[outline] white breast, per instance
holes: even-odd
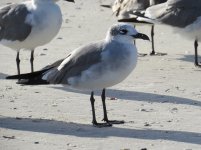
[[[38,10],[33,13],[35,14],[33,17],[34,21],[34,25],[31,33],[29,37],[27,40],[28,44],[31,40],[33,44],[33,46],[43,45],[49,42],[56,36],[59,31],[61,27],[62,21],[62,15],[59,6],[58,7],[55,3],[51,3],[47,5],[38,6]]]

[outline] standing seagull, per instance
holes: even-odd
[[[198,45],[198,41],[201,40],[201,1],[199,0],[169,0],[165,3],[161,4],[150,7],[146,10],[144,15],[136,18],[132,18],[126,19],[127,21],[132,22],[145,22],[158,23],[162,23],[168,25],[169,25],[174,28],[176,32],[187,38],[195,40],[194,42],[195,54],[195,62],[194,62],[197,67],[201,67],[201,64],[199,64],[198,59],[198,54],[197,49]]]
[[[144,12],[148,7],[162,3],[166,2],[168,0],[116,0],[113,5],[112,8],[113,11],[119,19],[124,19],[130,17],[130,13],[134,11],[140,11]],[[151,25],[151,36],[152,46],[152,50],[150,54],[151,56],[156,55],[161,55],[159,56],[166,55],[166,53],[161,53],[155,52],[154,39],[154,24],[148,24]]]
[[[137,61],[137,49],[133,43],[133,39],[141,38],[139,39],[149,40],[148,36],[141,33],[138,33],[132,25],[123,23],[121,23],[112,26],[108,31],[105,39],[100,41],[91,43],[74,50],[64,60],[60,60],[55,63],[51,65],[46,67],[40,71],[27,74],[12,76],[7,77],[7,79],[23,79],[18,82],[21,84],[33,85],[44,84],[60,84],[69,86],[76,89],[87,90],[91,90],[91,96],[90,98],[92,110],[92,115],[93,117],[92,122],[94,126],[101,127],[111,126],[113,124],[120,124],[125,122],[123,121],[112,121],[108,120],[106,107],[105,100],[105,88],[112,86],[121,82],[132,72],[136,65]],[[97,123],[96,118],[94,104],[95,101],[94,96],[94,90],[102,90],[102,99],[104,116],[103,120],[107,123]]]
[[[30,60],[31,66],[31,70],[33,73],[34,49],[38,46],[44,45],[49,42],[56,36],[60,29],[62,22],[62,16],[61,11],[59,7],[55,2],[59,0],[32,0],[24,2],[17,4],[11,4],[0,8],[0,43],[12,49],[17,51],[16,61],[18,74],[20,74],[20,64],[19,53],[21,49],[26,49],[31,51],[31,56]],[[74,0],[65,0],[70,2],[74,2]]]

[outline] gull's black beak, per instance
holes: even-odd
[[[73,0],[66,0],[64,1],[71,2],[75,3],[75,1]]]
[[[146,35],[141,33],[137,33],[139,34],[133,35],[131,36],[135,38],[135,39],[139,39],[148,40],[150,41],[149,37]]]

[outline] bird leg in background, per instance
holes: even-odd
[[[147,54],[142,53],[138,53],[138,56],[143,57],[147,55]],[[137,48],[136,41],[136,40],[134,40],[134,44]],[[136,25],[134,25],[134,28],[136,28]]]
[[[150,55],[155,55],[155,51],[154,40],[154,26],[153,24],[151,28],[151,32],[152,46],[152,53],[151,51]]]
[[[105,89],[102,90],[102,96],[101,94],[102,99],[103,109],[104,116],[103,121],[104,121],[110,124],[123,124],[124,122],[124,121],[110,120],[108,120],[107,112],[105,100],[106,100],[105,91]]]
[[[134,45],[136,45],[136,40],[134,40]],[[136,29],[136,25],[134,25],[135,30]]]
[[[201,67],[201,66],[198,62],[198,53],[197,49],[198,47],[198,43],[197,38],[194,43],[195,53],[195,62],[194,62],[196,67]]]
[[[90,99],[91,103],[92,111],[92,115],[93,119],[92,117],[92,122],[95,127],[108,127],[113,126],[111,124],[107,123],[97,123],[96,118],[95,109],[94,104],[95,100],[94,97],[94,93],[92,90]]]
[[[18,75],[20,75],[20,62],[19,55],[19,51],[17,52],[16,61],[17,67]]]
[[[151,30],[151,36],[152,48],[152,52],[149,54],[152,56],[163,56],[168,54],[166,53],[161,53],[155,52],[154,38],[154,25],[152,25]]]
[[[32,50],[31,53],[30,61],[31,65],[31,72],[35,71],[34,70],[33,64],[34,58],[34,50]]]

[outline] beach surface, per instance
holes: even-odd
[[[109,119],[125,120],[125,124],[104,128],[97,128],[92,126],[91,121],[91,107],[89,97],[89,92],[77,91],[72,90],[66,87],[52,85],[30,86],[23,86],[17,85],[15,80],[5,80],[5,76],[16,74],[17,72],[15,59],[17,52],[0,45],[0,150],[201,150],[201,69],[194,66],[194,50],[193,41],[188,40],[176,34],[170,27],[157,25],[155,29],[155,44],[156,51],[169,54],[165,56],[151,56],[139,57],[137,66],[130,76],[121,83],[106,90],[108,114]],[[61,7],[63,15],[63,24],[59,33],[51,42],[46,45],[36,48],[35,53],[34,69],[38,70],[55,61],[64,58],[74,49],[90,42],[103,39],[109,27],[118,21],[109,9],[99,7],[102,4],[111,4],[114,0],[75,0],[75,4],[62,1],[57,2]],[[22,50],[20,53],[22,73],[30,72],[30,51],[26,51]],[[103,115],[100,91],[95,91],[97,121],[101,122]],[[138,40],[136,43],[139,53],[151,53],[151,42]],[[137,26],[137,30],[150,36],[150,26]],[[0,7],[10,2],[20,2],[17,0],[0,0]],[[201,46],[198,51],[201,53]]]

